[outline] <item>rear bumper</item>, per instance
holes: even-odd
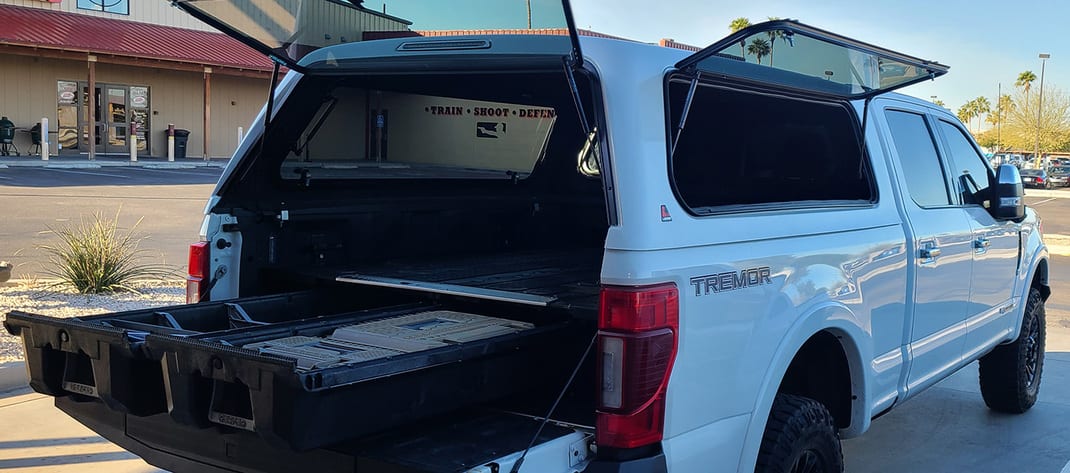
[[[653,456],[624,461],[601,461],[597,460],[591,463],[583,473],[668,473],[666,459],[663,453],[659,453]]]

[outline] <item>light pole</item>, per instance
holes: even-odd
[[[937,100],[937,96],[935,95],[931,95],[931,102],[935,104]]]
[[[1034,168],[1040,168],[1040,150],[1039,146],[1040,142],[1040,137],[1043,101],[1043,92],[1044,74],[1046,59],[1050,58],[1050,54],[1046,53],[1042,53],[1038,55],[1042,62],[1042,70],[1038,103],[1038,119],[1036,135]]]

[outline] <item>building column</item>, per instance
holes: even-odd
[[[211,81],[212,67],[204,67],[204,109],[203,132],[204,146],[203,144],[204,156],[204,160],[210,160],[210,150],[209,145],[210,141],[211,119]]]
[[[95,112],[97,107],[95,93],[96,84],[95,77],[95,65],[98,58],[94,55],[88,55],[87,59],[88,67],[88,91],[86,99],[88,107],[86,121],[88,128],[88,160],[95,160],[96,124],[96,116]],[[47,137],[42,137],[42,139],[47,139]]]

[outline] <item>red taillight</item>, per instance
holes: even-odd
[[[1037,183],[1044,183],[1045,179],[1046,178],[1042,177],[1039,176],[1035,179]]]
[[[207,300],[208,295],[206,292],[208,280],[207,275],[210,270],[210,251],[208,242],[202,241],[190,245],[189,251],[188,272],[186,287],[186,299],[187,303],[195,303]]]
[[[596,435],[598,445],[616,448],[634,448],[662,441],[664,429],[665,393],[676,352],[679,327],[679,296],[675,284],[643,287],[603,287],[601,294],[599,324],[599,358],[597,362],[600,393]]]

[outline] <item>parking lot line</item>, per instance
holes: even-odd
[[[162,173],[170,175],[180,174],[182,175],[202,177],[207,176],[214,174],[213,172],[200,172],[193,170],[185,170],[163,169],[159,169],[143,168],[137,167],[139,168],[130,168],[132,169],[136,169],[143,172],[151,172]]]
[[[112,177],[124,179],[129,179],[129,177],[118,174],[113,174],[99,173],[84,171],[77,171],[62,169],[44,168],[50,171],[59,172],[78,174],[87,175],[92,175],[99,176]]]

